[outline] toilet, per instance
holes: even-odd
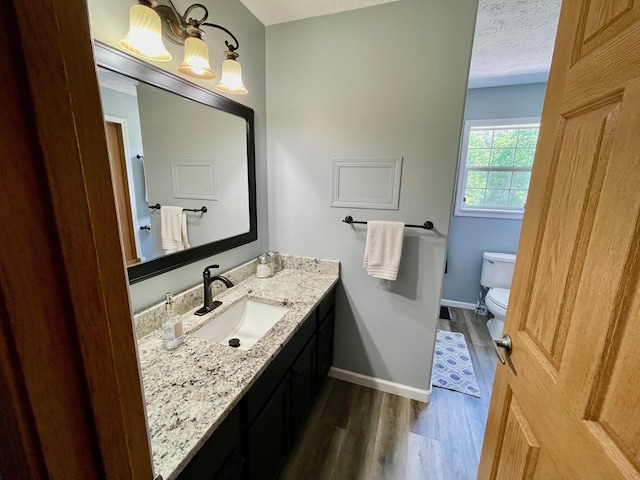
[[[510,288],[513,276],[516,255],[512,254],[492,252],[483,252],[483,258],[481,280],[480,282],[483,288],[483,296],[486,307],[494,316],[486,323],[492,338],[497,339],[502,338],[505,317],[509,298]]]

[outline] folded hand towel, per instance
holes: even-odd
[[[367,236],[364,255],[363,266],[371,277],[395,281],[397,277],[400,262],[401,258],[404,235],[404,223],[400,222],[374,221],[367,222]]]
[[[183,250],[190,247],[187,236],[186,214],[181,207],[169,206],[161,206],[161,235],[162,247],[167,254]]]

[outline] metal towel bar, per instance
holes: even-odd
[[[432,221],[427,221],[423,223],[425,224],[419,225],[409,224],[405,224],[405,227],[410,228],[408,227],[415,228],[422,228],[426,230],[430,230],[434,229],[434,225]],[[352,224],[367,224],[367,222],[365,221],[355,221],[351,216],[347,216],[344,220],[342,220],[343,223]]]
[[[206,206],[201,207],[203,208],[197,209],[193,209],[183,208],[183,211],[194,212],[199,212],[206,213],[208,209],[207,208]],[[154,204],[156,205],[149,205],[149,208],[153,210],[157,210],[161,209],[161,205],[158,203]]]

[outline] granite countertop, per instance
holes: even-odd
[[[263,279],[252,277],[214,297],[224,303],[217,310],[203,317],[193,315],[194,309],[182,316],[186,334],[185,343],[172,352],[162,349],[158,330],[138,340],[138,350],[145,396],[148,424],[155,475],[161,474],[167,480],[173,480],[184,468],[295,332],[339,278],[336,269],[315,273],[286,268],[271,278]],[[194,337],[190,334],[206,322],[216,317],[246,296],[262,302],[289,307],[289,311],[249,350],[243,351]]]

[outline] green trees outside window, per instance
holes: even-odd
[[[463,211],[521,213],[525,206],[539,131],[539,123],[492,126],[482,126],[468,125],[465,129],[465,139],[463,143],[462,162],[458,187],[463,194],[462,199],[458,198],[457,212]]]

